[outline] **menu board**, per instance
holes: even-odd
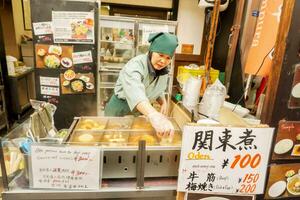
[[[270,168],[270,173],[266,190],[264,199],[283,199],[281,198],[289,199],[293,198],[295,199],[299,199],[300,197],[300,176],[299,172],[300,168],[300,163],[295,163],[291,164],[284,164],[272,165]]]
[[[102,155],[100,148],[84,147],[76,146],[72,147],[62,146],[49,146],[31,145],[31,160],[32,178],[30,179],[32,188],[40,188],[63,189],[75,189],[79,190],[94,189],[99,189],[100,185],[99,179],[100,177],[100,155]]]
[[[198,193],[249,194],[263,194],[264,188],[266,173],[273,136],[273,128],[247,128],[225,127],[207,127],[187,125],[183,130],[183,136],[178,183],[178,191]]]
[[[300,121],[291,121],[281,120],[279,123],[275,142],[274,149],[272,155],[272,160],[275,161],[286,160],[284,161],[293,160],[299,160],[300,162]]]
[[[52,11],[53,30],[54,36],[54,42],[59,43],[85,43],[92,44],[95,42],[94,37],[94,22],[95,24],[94,15],[94,11],[88,12],[84,12],[56,11]]]
[[[37,100],[49,102],[56,105],[57,109],[54,115],[56,129],[69,128],[75,116],[93,116],[97,115],[97,70],[98,34],[98,18],[99,4],[95,1],[75,1],[59,0],[43,1],[43,3],[39,0],[31,0],[31,8],[33,28],[33,36],[35,69],[36,83],[35,82]],[[49,77],[54,80],[56,85],[51,85],[49,80],[40,77]]]
[[[290,98],[288,102],[288,106],[291,110],[292,109],[300,108],[300,64],[296,64],[295,67],[294,76],[291,90],[290,94]]]

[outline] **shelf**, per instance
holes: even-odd
[[[132,43],[123,42],[119,41],[115,41],[105,40],[100,40],[100,42],[104,42],[117,44],[126,45],[130,45],[134,46],[133,40]]]
[[[115,85],[115,83],[104,82],[100,82],[99,87],[99,88],[103,88],[106,89],[104,88],[110,89],[114,89]]]

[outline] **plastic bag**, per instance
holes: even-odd
[[[183,104],[189,111],[193,110],[195,106],[196,107],[199,101],[200,91],[201,86],[202,82],[201,78],[190,77],[184,85],[183,90],[184,95],[183,96]]]
[[[205,91],[203,97],[199,106],[199,113],[207,116],[210,118],[214,119],[218,119],[219,115],[220,108],[221,108],[224,102],[226,94],[226,89],[224,85],[217,79],[213,84],[208,86]]]

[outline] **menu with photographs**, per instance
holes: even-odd
[[[94,25],[95,21],[94,18],[94,11],[87,12],[83,12],[57,11],[52,11],[52,20],[53,24],[54,42],[57,43],[83,43],[92,44],[95,42],[94,35]]]
[[[30,179],[32,188],[36,188],[69,189],[76,190],[99,189],[100,185],[100,156],[102,155],[101,151],[99,147],[84,147],[76,146],[72,147],[68,146],[51,146],[31,145],[31,159],[32,179]]]
[[[97,115],[97,64],[98,44],[94,41],[98,41],[98,23],[99,13],[99,4],[95,1],[90,1],[86,2],[80,1],[55,0],[45,1],[41,5],[40,0],[31,0],[31,11],[32,15],[34,54],[36,83],[35,84],[37,100],[45,101],[56,105],[57,109],[54,115],[56,129],[69,128],[75,116],[79,116],[83,114],[87,116],[93,116]]]
[[[290,121],[282,120],[279,122],[275,144],[272,155],[272,159],[273,161],[284,160],[300,160],[300,121]]]
[[[289,108],[292,109],[300,108],[300,64],[297,64],[296,66],[295,64],[294,77],[290,94],[290,97],[288,105]]]
[[[295,163],[291,164],[284,164],[272,165],[270,168],[270,172],[267,186],[265,194],[265,199],[283,199],[281,198],[290,199],[299,199],[300,197],[300,163]]]
[[[180,161],[178,184],[178,191],[197,193],[211,193],[234,194],[262,194],[264,191],[264,187],[268,162],[273,135],[273,128],[248,128],[226,127],[209,127],[186,125],[183,130],[183,137]]]

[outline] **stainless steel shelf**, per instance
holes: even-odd
[[[73,191],[51,190],[40,190],[24,189],[8,191],[4,191],[2,194],[2,200],[38,200],[42,199],[44,200],[73,199],[83,200],[86,199],[115,199],[113,198],[122,199],[130,199],[139,200],[151,198],[151,200],[176,199],[176,186],[162,186],[156,187],[149,187],[142,189],[114,187],[116,188],[104,188],[100,190],[92,191]]]

